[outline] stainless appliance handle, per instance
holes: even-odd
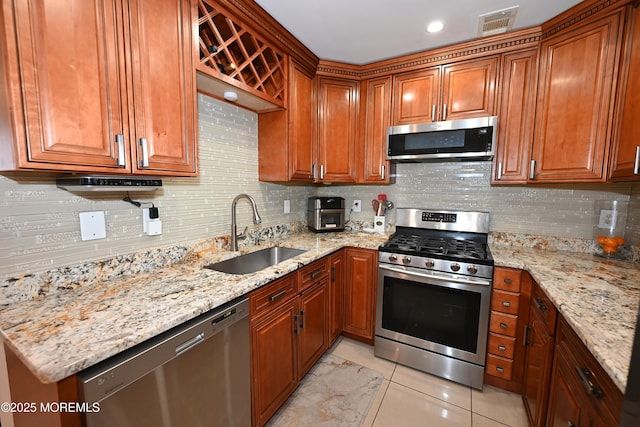
[[[640,174],[640,146],[637,146],[636,149],[635,160],[634,165],[634,169],[633,173],[636,175]]]
[[[429,273],[424,273],[420,270],[416,269],[408,270],[403,267],[396,267],[385,264],[379,264],[377,268],[384,270],[400,273],[407,274],[443,283],[452,283],[452,282],[471,285],[490,286],[492,281],[488,280],[484,280],[477,278],[473,278],[473,280],[468,280],[465,276],[457,275],[454,277],[450,277],[446,278],[435,276]]]
[[[140,148],[141,146],[142,158],[140,164],[141,169],[142,168],[148,168],[149,166],[149,157],[147,139],[143,137],[139,139]]]
[[[122,134],[116,134],[115,137],[117,145],[118,151],[117,160],[117,166],[120,167],[126,167],[125,146],[124,135]]]
[[[175,352],[177,356],[178,355],[188,350],[203,341],[205,336],[204,332],[201,332],[191,339],[179,345],[175,348]]]

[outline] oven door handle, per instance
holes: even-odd
[[[483,280],[475,278],[471,280],[466,279],[465,276],[457,276],[448,278],[444,278],[436,276],[430,274],[426,274],[416,269],[408,270],[402,267],[397,268],[395,267],[383,264],[379,264],[378,267],[380,269],[403,274],[409,274],[423,278],[435,281],[450,283],[452,282],[464,284],[484,286],[491,286],[491,280]]]

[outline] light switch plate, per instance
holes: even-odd
[[[106,238],[106,230],[105,215],[104,211],[96,211],[92,212],[83,212],[79,213],[81,236],[82,241]]]
[[[283,213],[285,214],[289,214],[290,212],[290,200],[286,199],[285,201],[284,199]]]

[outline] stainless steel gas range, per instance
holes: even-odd
[[[487,245],[490,216],[487,212],[450,211],[399,208],[397,212],[396,231],[379,249],[376,326],[374,351],[375,355],[479,389],[483,384],[493,271],[493,259]]]

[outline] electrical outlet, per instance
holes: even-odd
[[[361,200],[354,200],[352,206],[353,213],[354,212],[361,212],[362,206]]]

